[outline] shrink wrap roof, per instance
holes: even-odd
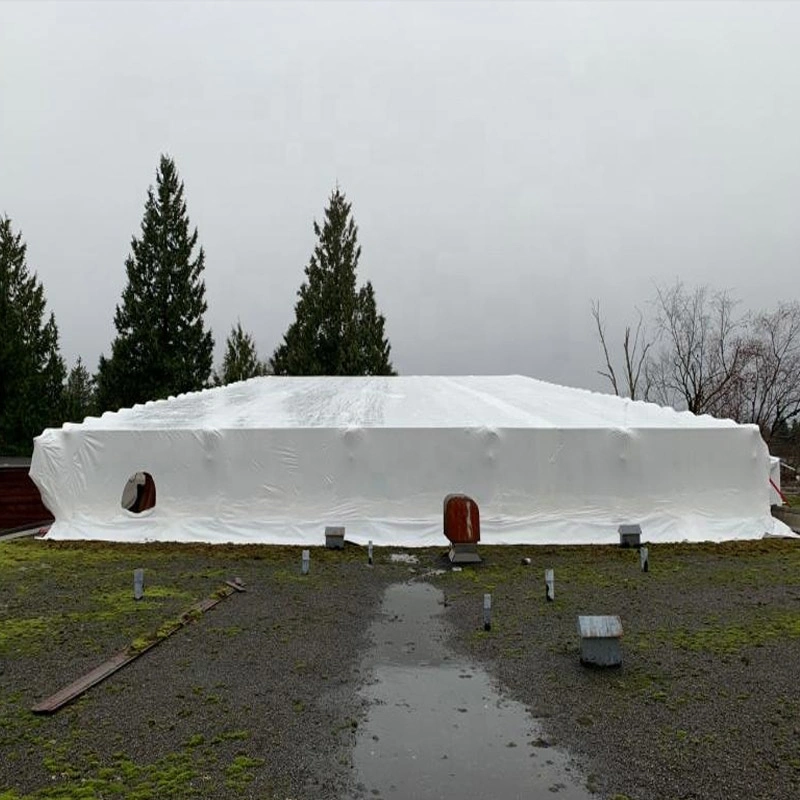
[[[468,493],[480,507],[482,544],[617,543],[620,523],[640,523],[644,542],[755,538],[788,530],[770,516],[770,456],[757,428],[517,376],[411,377],[266,377],[145,404],[43,432],[36,440],[30,474],[56,519],[49,537],[116,540],[323,544],[325,525],[344,525],[347,541],[404,546],[444,545],[441,502],[447,493]],[[156,506],[137,514],[122,507],[122,497],[129,477],[147,471],[155,483]]]

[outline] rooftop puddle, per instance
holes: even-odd
[[[444,645],[445,634],[439,617],[443,602],[442,592],[427,583],[411,582],[390,587],[385,594],[381,615],[371,629],[374,645],[366,663],[374,679],[362,692],[370,707],[366,723],[360,728],[354,753],[357,788],[352,798],[464,800],[538,800],[587,800],[591,797],[569,765],[567,753],[544,744],[539,726],[522,705],[499,696],[487,673],[451,655]]]

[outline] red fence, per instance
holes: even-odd
[[[0,466],[0,531],[27,525],[33,525],[52,520],[53,514],[43,505],[39,491],[28,475],[29,466]]]

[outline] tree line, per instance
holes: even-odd
[[[44,285],[27,265],[25,241],[8,216],[0,217],[0,455],[29,455],[33,438],[45,428],[143,402],[263,375],[394,375],[384,316],[378,311],[372,283],[357,286],[357,269],[361,254],[351,204],[338,186],[331,192],[321,225],[314,221],[315,246],[298,293],[294,319],[270,359],[260,359],[253,336],[236,321],[227,338],[223,360],[218,370],[212,369],[214,339],[204,320],[207,307],[204,278],[205,254],[190,223],[182,183],[173,159],[162,154],[154,186],[149,187],[139,236],[132,236],[130,253],[125,262],[126,284],[114,314],[116,333],[108,356],[101,355],[94,375],[79,357],[68,374],[60,352],[58,329],[53,312],[47,313]]]
[[[297,294],[294,318],[270,358],[260,359],[253,336],[237,321],[230,329],[221,366],[212,370],[214,340],[203,319],[207,309],[204,280],[205,254],[189,221],[183,186],[173,159],[163,154],[148,192],[139,234],[133,236],[125,268],[127,281],[114,315],[115,337],[93,374],[80,357],[68,373],[60,352],[58,328],[53,313],[47,313],[44,286],[26,262],[26,244],[8,216],[0,217],[0,455],[29,454],[33,438],[44,428],[138,403],[263,375],[394,375],[384,316],[379,313],[372,284],[357,285],[357,270],[361,254],[352,207],[338,186],[331,192],[322,222],[312,223],[316,241]],[[627,326],[617,349],[609,341],[598,301],[591,306],[604,364],[600,371],[615,394],[758,425],[767,440],[800,438],[800,302],[781,302],[772,310],[740,312],[733,294],[703,286],[692,288],[680,283],[657,287],[647,315],[639,310],[636,324]]]
[[[678,281],[672,285],[657,287],[648,305],[648,315],[638,310],[635,324],[626,326],[621,342],[615,348],[609,340],[599,302],[593,302],[591,310],[604,363],[599,373],[606,378],[615,394],[689,411],[758,425],[767,442],[800,434],[800,303],[781,301],[774,308],[758,311],[740,311],[738,301],[731,292],[703,285],[692,288]]]

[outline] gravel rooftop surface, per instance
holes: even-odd
[[[543,723],[548,739],[572,752],[597,797],[638,800],[798,798],[800,785],[800,543],[783,539],[720,545],[650,545],[650,572],[640,572],[637,551],[610,547],[483,547],[483,564],[450,572],[440,549],[415,551],[420,564],[389,563],[387,550],[375,549],[375,567],[366,566],[366,550],[349,544],[343,552],[312,548],[310,575],[300,576],[300,548],[52,543],[27,539],[0,543],[0,800],[23,798],[340,798],[354,782],[351,758],[357,729],[368,711],[356,693],[368,676],[363,668],[369,629],[386,587],[415,575],[431,581],[445,591],[449,647],[486,667],[506,694],[526,704]],[[233,595],[52,716],[33,716],[29,708],[135,641],[140,642],[237,575],[246,583],[247,593]],[[579,613],[620,615],[624,626],[623,666],[609,671],[581,666],[576,621]],[[132,572],[145,568],[145,600],[132,601]],[[483,593],[493,593],[492,631],[482,630]],[[544,569],[555,569],[556,602],[545,602]]]

